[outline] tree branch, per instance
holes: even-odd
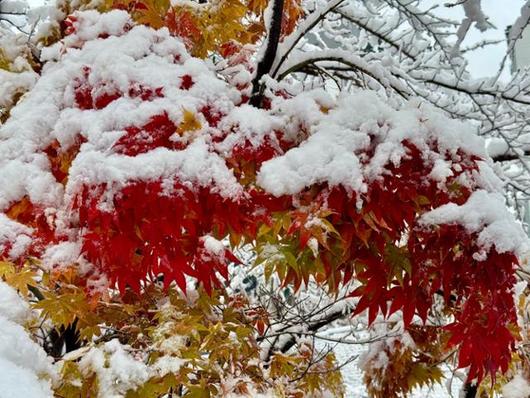
[[[310,54],[307,59],[303,59],[298,63],[293,65],[289,65],[278,75],[278,81],[282,80],[288,75],[302,70],[306,67],[320,62],[335,62],[349,67],[351,71],[358,71],[378,82],[383,88],[391,88],[398,94],[405,99],[409,98],[410,94],[406,90],[404,85],[400,84],[400,80],[395,76],[388,72],[382,67],[377,70],[360,57],[341,51],[328,52]]]
[[[477,385],[472,384],[470,383],[466,383],[463,388],[464,398],[475,398],[478,390]]]
[[[310,31],[330,12],[339,6],[344,0],[330,0],[326,6],[313,12],[300,25],[297,30],[290,35],[283,43],[277,56],[278,57],[273,64],[272,69],[271,76],[275,78],[283,64],[287,59],[289,55],[303,37]]]
[[[525,100],[520,98],[510,96],[504,93],[493,90],[481,89],[473,89],[460,85],[454,85],[440,80],[434,79],[425,79],[421,81],[424,83],[432,84],[451,90],[455,91],[472,96],[478,95],[489,96],[495,98],[501,98],[504,100],[524,105],[530,105],[530,99]]]
[[[509,152],[501,155],[493,156],[492,158],[494,162],[502,162],[520,160],[521,156],[530,156],[530,150],[526,150],[528,151],[525,151],[521,154],[517,154],[511,153]]]
[[[281,32],[281,25],[283,12],[284,0],[273,0],[272,13],[268,34],[266,40],[266,48],[262,58],[259,62],[257,66],[256,74],[252,82],[252,96],[250,100],[250,104],[257,107],[261,106],[263,94],[263,88],[260,82],[263,76],[269,73],[273,64],[275,59]]]
[[[271,356],[276,352],[287,353],[296,343],[296,337],[307,333],[308,332],[315,332],[327,325],[328,325],[336,320],[343,318],[348,315],[352,310],[345,312],[342,308],[328,314],[328,315],[311,323],[303,333],[297,333],[292,331],[285,333],[275,333],[274,342],[269,348],[266,357],[266,362],[269,361]],[[288,333],[289,338],[281,341],[281,345],[276,346],[280,336]],[[258,341],[266,340],[269,336],[264,336],[258,339]]]
[[[390,38],[375,29],[371,28],[368,23],[365,23],[358,18],[343,11],[339,10],[335,10],[335,12],[347,20],[356,25],[370,34],[375,37],[384,42],[403,54],[408,58],[415,61],[416,57],[406,50],[403,45],[395,42]]]

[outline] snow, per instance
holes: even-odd
[[[29,369],[17,365],[0,357],[0,383],[1,389],[0,394],[0,398],[30,397],[33,398],[52,398],[53,394],[50,388],[49,382],[38,379],[37,375]]]
[[[470,233],[478,233],[477,243],[487,251],[494,246],[498,253],[513,252],[522,257],[528,250],[528,239],[521,226],[507,209],[502,196],[498,193],[492,193],[483,190],[479,190],[471,194],[467,202],[460,206],[453,203],[446,204],[422,215],[420,222],[424,225],[457,224],[461,225]]]
[[[494,157],[501,156],[507,154],[509,151],[509,147],[505,139],[499,138],[490,138],[486,140],[486,145],[488,154],[493,158]]]
[[[512,51],[514,46],[517,39],[520,38],[525,28],[530,21],[530,1],[526,1],[524,5],[521,8],[520,14],[516,20],[511,27],[508,36],[509,41],[508,46],[508,53]]]
[[[82,21],[76,20],[71,24],[75,30],[74,34],[65,37],[64,44],[68,47],[72,47],[91,40],[97,39],[101,34],[103,32],[113,36],[117,36],[122,34],[128,30],[128,27],[132,26],[132,19],[126,11],[119,10],[115,10],[109,13],[100,13],[94,10],[88,10],[82,13]]]
[[[60,198],[63,192],[62,186],[58,184],[53,175],[49,172],[43,170],[43,166],[48,164],[43,154],[38,154],[34,155],[31,163],[25,162],[19,159],[10,159],[7,151],[14,148],[10,145],[15,143],[10,140],[5,141],[0,141],[0,153],[5,156],[0,162],[0,209],[5,209],[15,202],[25,196],[28,196],[33,203],[37,203],[52,207],[58,206],[61,200]],[[28,147],[32,144],[18,146],[18,150],[25,150],[24,146]],[[21,137],[17,137],[15,141],[19,141]],[[0,128],[0,139],[2,131]],[[9,126],[8,122],[4,126]]]
[[[32,229],[24,225],[10,219],[4,214],[0,212],[0,251],[2,251],[9,247],[10,256],[15,258],[22,254],[31,243],[31,239]]]
[[[473,178],[478,186],[489,192],[502,192],[505,186],[505,182],[501,178],[502,174],[499,170],[498,175],[496,168],[492,167],[490,163],[482,161],[477,162],[478,167],[478,171],[473,171]]]
[[[429,176],[432,179],[444,183],[446,179],[454,174],[451,168],[451,164],[443,159],[438,159],[434,162],[434,166]]]
[[[335,107],[335,99],[328,93],[322,89],[315,89],[309,91],[295,92],[293,97],[286,100],[278,98],[273,98],[272,108],[275,115],[284,115],[285,118],[283,128],[286,132],[287,136],[291,137],[295,140],[301,129],[306,130],[315,125],[321,120],[323,111]],[[281,90],[282,86],[278,84],[278,89]]]
[[[526,398],[530,397],[530,385],[524,376],[518,373],[515,377],[502,387],[502,394],[504,398]]]
[[[28,303],[24,302],[14,289],[0,280],[0,296],[2,299],[0,302],[0,314],[5,320],[16,323],[21,324],[28,320],[31,314]]]
[[[80,262],[81,248],[81,242],[75,242],[65,241],[49,247],[46,249],[41,259],[43,266],[48,269],[56,267],[65,267]]]
[[[98,384],[99,392],[98,397],[103,398],[122,398],[128,390],[136,388],[146,382],[149,378],[148,367],[140,360],[134,358],[129,351],[130,347],[124,346],[115,338],[99,347],[94,347],[80,360],[79,365],[82,372],[87,373],[95,372],[98,378]]]
[[[54,375],[54,370],[51,363],[51,358],[49,358],[40,346],[31,339],[23,327],[0,315],[1,326],[0,349],[0,356],[3,360],[8,361],[15,365],[32,370],[36,375]]]
[[[360,146],[367,143],[362,136],[353,137],[348,130],[329,123],[326,129],[321,130],[319,134],[314,134],[297,148],[288,151],[285,155],[266,162],[260,170],[258,177],[258,184],[276,196],[287,194],[294,194],[299,192],[309,185],[326,182],[333,186],[342,184],[356,191],[364,191],[359,160],[352,151]]]
[[[172,373],[176,374],[185,363],[186,365],[186,361],[180,358],[172,356],[165,355],[158,358],[154,363],[151,368],[151,369],[157,373],[160,378],[167,374]]]
[[[462,4],[467,18],[468,18],[472,21],[476,22],[476,26],[479,30],[484,31],[492,26],[488,23],[488,17],[484,13],[481,6],[481,0],[468,0]]]
[[[33,341],[21,324],[29,320],[31,315],[28,305],[16,292],[13,288],[0,281],[0,295],[2,299],[0,303],[0,384],[1,388],[0,397],[5,398],[17,397],[50,398],[54,396],[51,390],[51,380],[57,377],[56,372],[52,364],[52,360],[37,343]]]
[[[211,254],[218,256],[223,257],[225,252],[226,252],[226,249],[222,241],[220,241],[209,235],[208,235],[202,238],[202,239],[205,249]]]
[[[367,75],[367,80],[370,76],[373,78],[371,86],[376,89],[382,85],[386,87],[392,87],[398,92],[411,95],[412,93],[404,82],[389,72],[389,67],[382,62],[369,62],[361,56],[343,50],[333,49],[321,50],[315,52],[298,50],[292,52],[291,56],[282,64],[277,73],[278,79],[281,79],[288,74],[298,70],[299,66],[305,64],[309,60],[316,62],[325,62],[328,64],[336,64],[349,66],[362,71]]]
[[[6,29],[0,28],[0,63],[5,64],[0,70],[0,118],[6,115],[7,110],[13,106],[17,96],[21,95],[32,88],[37,80],[38,76],[32,69],[27,59],[29,56],[28,51],[24,37],[17,35]],[[4,6],[8,7],[21,2],[9,2],[11,3],[2,2],[2,9],[4,12]]]
[[[476,28],[481,31],[485,31],[493,26],[488,22],[488,17],[484,13],[481,6],[481,0],[468,0],[462,4],[464,9],[466,17],[462,22],[456,34],[457,38],[456,44],[454,46],[453,50],[453,54],[457,54],[461,44],[464,40],[472,23],[475,23]]]
[[[0,108],[8,108],[14,104],[12,100],[17,94],[21,94],[31,89],[37,80],[37,74],[31,71],[15,72],[6,71],[0,68]]]
[[[323,115],[318,123],[311,128],[310,137],[297,148],[292,149],[282,156],[277,157],[264,163],[258,175],[258,183],[269,192],[277,196],[296,193],[313,184],[326,182],[332,186],[341,185],[354,192],[363,193],[366,189],[366,184],[380,177],[385,171],[386,166],[391,163],[397,165],[406,154],[406,150],[402,143],[406,139],[425,152],[425,158],[431,159],[435,164],[433,179],[440,180],[447,177],[449,164],[441,164],[441,154],[460,148],[467,153],[486,158],[483,141],[472,133],[470,127],[450,119],[426,105],[413,100],[401,109],[393,109],[374,93],[361,91],[354,94],[342,96],[328,113]],[[376,147],[372,158],[366,159],[365,153],[375,143]],[[438,153],[430,150],[428,144],[436,140]]]
[[[282,127],[281,118],[272,116],[267,111],[245,104],[232,110],[222,121],[219,127],[221,131],[231,131],[235,134],[230,134],[220,143],[215,146],[217,150],[229,157],[234,146],[247,140],[254,147],[259,147],[266,136],[273,137],[273,131]]]
[[[233,174],[227,167],[222,159],[209,151],[209,147],[203,139],[197,139],[182,151],[175,151],[164,148],[157,148],[149,152],[132,157],[118,154],[110,154],[91,149],[89,145],[85,145],[84,150],[77,156],[70,169],[70,178],[67,187],[67,194],[74,195],[85,184],[99,184],[106,183],[118,189],[135,180],[170,180],[178,176],[178,179],[203,187],[215,186],[212,191],[217,191],[224,197],[237,197],[243,192]]]

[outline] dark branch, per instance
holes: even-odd
[[[345,313],[341,308],[340,310],[332,312],[328,315],[324,317],[309,324],[309,325],[305,331],[305,333],[310,332],[315,332],[327,325],[328,325],[337,320],[343,318],[349,314]],[[296,336],[302,336],[294,332],[289,332],[284,334],[290,334],[288,339],[282,341],[282,345],[276,346],[279,340],[277,335],[274,342],[269,349],[266,358],[267,362],[275,352],[287,353],[296,343]],[[258,341],[262,341],[268,338],[266,335],[258,339]]]
[[[466,94],[470,96],[479,96],[479,95],[492,97],[497,98],[501,98],[504,100],[524,105],[530,105],[530,99],[523,99],[516,97],[510,96],[504,93],[500,93],[496,91],[492,90],[479,89],[475,90],[465,87],[457,85],[450,84],[439,80],[433,79],[426,79],[421,81],[424,83],[433,84],[447,89],[459,92]]]
[[[307,17],[306,21],[309,20],[309,23],[305,23],[303,27],[300,28],[292,34],[289,38],[289,46],[284,50],[282,54],[278,54],[282,57],[278,61],[274,63],[275,67],[270,74],[275,79],[278,72],[283,64],[287,59],[291,52],[303,37],[310,31],[330,12],[338,7],[344,0],[331,0],[324,8],[316,11],[312,14]]]
[[[472,384],[470,383],[466,383],[464,387],[464,398],[475,398],[478,390],[477,385]]]
[[[61,358],[64,354],[75,350],[81,347],[82,343],[79,333],[77,330],[77,319],[75,319],[73,323],[67,326],[53,329],[48,336],[49,344],[46,348],[47,353],[55,358]]]
[[[493,156],[492,158],[494,162],[503,162],[510,161],[521,160],[521,157],[530,156],[530,151],[523,151],[525,152],[521,154],[517,154],[511,153],[509,152],[501,155]]]
[[[263,94],[263,88],[260,82],[263,76],[269,73],[273,64],[275,59],[281,32],[281,25],[283,12],[284,0],[270,0],[273,1],[272,15],[267,38],[267,46],[262,58],[258,63],[256,73],[252,83],[253,87],[251,101],[250,99],[250,104],[257,107],[261,106]]]
[[[378,82],[384,87],[393,89],[398,94],[405,99],[409,98],[409,94],[399,87],[391,82],[386,83],[384,82],[364,65],[360,64],[339,56],[327,55],[315,55],[315,56],[290,67],[278,76],[278,80],[282,80],[290,74],[298,72],[309,66],[316,64],[318,62],[335,62],[339,64],[346,65],[350,71],[357,71],[369,77]],[[392,74],[388,76],[396,79],[398,78]],[[344,69],[344,71],[348,71],[348,69]]]

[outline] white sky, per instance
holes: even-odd
[[[491,29],[485,32],[478,31],[475,27],[471,27],[465,40],[461,47],[467,47],[481,40],[488,39],[502,39],[503,43],[486,48],[474,51],[473,54],[467,57],[469,62],[469,69],[474,77],[485,77],[494,76],[506,51],[505,30],[507,26],[513,24],[519,15],[525,0],[482,0],[482,7],[485,14],[489,17],[489,21],[495,25],[496,29]],[[421,8],[426,8],[432,5],[439,5],[437,12],[442,15],[461,21],[465,16],[462,6],[448,8],[443,5],[450,2],[454,4],[455,0],[421,0]]]

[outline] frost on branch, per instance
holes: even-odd
[[[414,98],[401,107],[392,107],[372,92],[357,91],[335,99],[320,90],[300,93],[287,84],[269,89],[260,109],[250,106],[242,92],[215,74],[206,62],[189,56],[182,41],[168,32],[135,24],[123,10],[102,14],[90,10],[69,17],[69,35],[42,53],[47,62],[33,90],[13,109],[7,122],[0,128],[0,256],[22,263],[29,257],[41,259],[48,268],[74,261],[89,288],[102,280],[126,295],[129,287],[139,294],[154,278],[187,291],[190,276],[211,293],[228,277],[227,266],[238,259],[221,242],[228,237],[232,248],[251,241],[267,273],[276,272],[284,284],[298,288],[312,278],[333,291],[356,280],[352,296],[359,297],[356,313],[367,310],[370,323],[380,314],[402,313],[404,327],[411,327],[415,314],[425,322],[436,295],[441,293],[454,320],[448,326],[448,348],[459,347],[459,366],[470,367],[470,379],[506,369],[515,338],[511,331],[515,316],[512,294],[516,256],[526,248],[523,232],[506,211],[501,221],[494,213],[504,204],[495,192],[502,184],[491,169],[482,141],[464,124],[449,119]]]

